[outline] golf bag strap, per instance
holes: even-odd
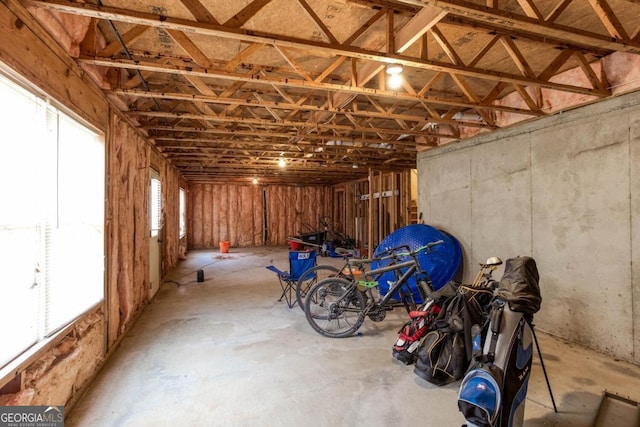
[[[486,359],[485,362],[493,362],[495,358],[495,354],[502,317],[504,307],[504,303],[499,303],[494,305],[490,315],[490,330],[491,334],[489,350],[485,356]]]

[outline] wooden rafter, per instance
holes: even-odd
[[[581,47],[604,49],[612,51],[624,51],[632,53],[640,53],[640,45],[627,38],[617,39],[615,40],[592,31],[574,29],[551,22],[531,18],[525,15],[519,16],[510,11],[502,10],[494,7],[490,8],[463,0],[419,0],[427,6],[437,7],[452,14],[458,15],[489,23],[494,26],[508,30],[528,32],[540,36],[545,36],[565,41]],[[412,0],[398,0],[399,3],[412,3]]]
[[[336,84],[314,82],[311,78],[307,80],[288,79],[266,76],[258,80],[246,74],[228,72],[220,70],[199,69],[195,67],[187,67],[164,65],[160,65],[153,62],[134,60],[81,57],[79,61],[89,64],[109,67],[135,69],[184,75],[188,74],[197,75],[201,77],[214,77],[226,80],[235,80],[252,81],[259,83],[286,85],[294,87],[330,90],[341,92],[364,93],[371,93],[371,89],[364,87],[354,87]],[[505,81],[511,83],[544,87],[557,90],[596,96],[606,96],[610,93],[563,83],[558,83],[513,75],[496,71],[488,74],[486,70],[476,70],[454,65],[445,66],[441,65],[434,66],[434,71],[443,71],[454,74],[470,77],[485,77],[493,81]]]
[[[121,35],[120,38],[125,45],[128,45],[133,43],[141,37],[149,28],[149,27],[141,25],[136,25]],[[117,55],[122,50],[122,46],[119,40],[114,40],[103,49],[96,54],[99,56],[109,57]]]
[[[533,1],[534,0],[517,0],[520,6],[529,18],[538,19],[543,19],[542,15]]]
[[[535,74],[524,57],[511,38],[506,36],[504,36],[499,39],[516,65],[524,77],[534,77]]]
[[[590,4],[605,27],[613,39],[614,38],[620,40],[630,40],[624,28],[616,16],[606,0],[589,0]]]
[[[288,51],[283,48],[276,45],[275,48],[294,70],[297,74],[301,76],[304,80],[309,82],[313,82],[313,80],[309,74],[302,68]]]
[[[349,37],[340,45],[344,46],[348,46],[352,44],[356,40],[367,30],[376,22],[381,18],[386,15],[387,9],[381,9],[376,13],[366,22],[362,25]]]
[[[322,31],[331,43],[335,44],[339,44],[338,40],[335,37],[329,29],[324,23],[318,16],[311,6],[308,4],[306,0],[297,0],[298,3],[306,13],[314,22],[318,28]]]
[[[558,99],[569,106],[614,95],[605,73],[615,61],[599,61],[614,52],[640,54],[640,19],[626,12],[616,0],[588,0],[588,7],[579,8],[578,0],[346,0],[287,0],[287,11],[296,20],[274,19],[285,1],[254,0],[220,3],[216,0],[184,0],[151,8],[143,2],[130,7],[126,2],[111,2],[121,8],[71,0],[22,0],[38,21],[37,8],[92,18],[88,29],[72,62],[88,72],[123,111],[128,121],[141,129],[184,176],[203,180],[209,173],[230,176],[246,167],[270,168],[281,152],[296,158],[302,171],[335,165],[326,175],[336,177],[356,173],[350,165],[385,168],[415,163],[415,152],[556,111]],[[385,66],[392,63],[404,65],[403,85],[396,90],[387,90]],[[564,71],[578,72],[578,78],[559,78]],[[628,3],[625,10],[639,12],[636,2]],[[403,153],[382,152],[382,147]]]
[[[229,92],[234,92],[244,82],[238,82],[234,88],[226,91],[218,96],[207,96],[191,94],[146,91],[142,90],[135,90],[115,89],[107,92],[114,94],[161,99],[168,99],[188,101],[196,101],[222,104],[252,106],[262,106],[253,101],[248,101],[244,98],[231,98]],[[478,101],[478,97],[462,82],[460,78],[456,77],[459,83],[463,85],[464,89],[470,93],[470,99],[476,99],[472,102],[466,102],[459,100],[451,100],[435,97],[419,97],[390,91],[386,93],[385,100],[396,100],[400,99],[415,102],[428,102],[434,105],[440,105],[457,106],[465,108],[474,108],[478,107],[491,108],[501,111],[517,114],[536,114],[533,112],[508,106],[494,105],[486,105]],[[346,110],[344,105],[340,106],[328,104],[324,106],[318,106],[301,103],[272,102],[267,105],[265,100],[265,105],[271,108],[293,109],[322,112],[332,114],[344,110],[356,114],[366,114],[371,117],[369,112],[363,110],[359,111]],[[381,95],[380,91],[370,91],[368,100]],[[390,109],[383,112],[390,115]]]
[[[167,33],[180,45],[194,61],[195,63],[204,68],[213,68],[214,66],[210,61],[206,55],[201,51],[199,47],[195,45],[187,35],[181,31],[166,29]]]
[[[265,45],[258,43],[250,43],[247,47],[237,54],[230,60],[225,65],[223,69],[227,71],[233,71],[244,61],[252,55],[258,50]]]
[[[250,19],[254,16],[264,7],[272,0],[254,0],[248,4],[240,11],[227,21],[224,25],[231,28],[240,28]]]
[[[196,0],[179,0],[190,12],[198,22],[207,22],[212,24],[219,25],[219,23],[208,10],[204,7],[200,1]]]
[[[343,55],[373,61],[378,61],[382,59],[386,62],[395,62],[421,69],[450,72],[471,77],[484,78],[492,80],[505,80],[514,83],[532,85],[546,84],[554,86],[549,88],[558,90],[573,91],[582,94],[585,89],[568,85],[552,84],[548,82],[525,81],[515,76],[504,73],[495,72],[489,73],[484,70],[417,59],[396,54],[387,54],[386,59],[381,57],[379,52],[373,52],[365,49],[352,47],[348,48],[306,40],[279,37],[272,34],[268,35],[254,31],[249,32],[201,23],[195,23],[176,18],[159,18],[155,15],[112,8],[102,7],[86,3],[70,3],[63,0],[51,0],[47,2],[30,0],[34,5],[60,11],[101,18],[105,18],[149,25],[158,25],[165,28],[172,28],[214,36],[270,44],[276,44],[280,47],[287,47],[318,50],[335,55]],[[609,93],[598,93],[593,90],[586,94],[605,96]]]
[[[431,29],[431,33],[441,48],[449,58],[453,64],[458,65],[465,65],[461,59],[455,51],[455,50],[442,33],[436,26]]]

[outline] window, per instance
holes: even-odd
[[[179,192],[179,206],[180,210],[179,237],[182,238],[186,235],[186,193],[184,189],[180,187]]]
[[[149,208],[151,237],[157,237],[162,226],[161,205],[161,183],[159,173],[151,168],[150,175],[150,193],[149,197],[150,209]]]
[[[0,337],[0,368],[33,345],[69,323],[103,299],[104,288],[104,144],[100,136],[50,104],[48,100],[27,90],[0,72],[0,201],[0,270],[2,277],[0,288]]]

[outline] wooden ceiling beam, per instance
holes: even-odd
[[[463,61],[455,51],[455,50],[442,33],[437,27],[432,27],[431,34],[453,64],[458,65],[464,65]]]
[[[530,109],[540,111],[540,107],[537,104],[531,97],[528,93],[525,88],[519,85],[514,85],[514,86],[516,90],[523,100],[529,107]]]
[[[588,0],[591,6],[592,7],[612,38],[620,40],[630,40],[629,36],[606,0]]]
[[[313,20],[316,25],[325,35],[328,39],[330,43],[335,44],[339,44],[339,41],[335,37],[330,30],[318,16],[314,10],[309,5],[305,0],[297,0],[298,4],[301,6],[303,11]]]
[[[335,59],[330,66],[329,66],[320,74],[313,80],[317,83],[320,83],[324,81],[327,77],[347,59],[348,58],[344,56],[340,56],[335,58]]]
[[[274,47],[280,54],[289,64],[295,72],[297,74],[302,77],[305,81],[314,83],[314,81],[306,71],[302,68],[288,51],[281,47],[276,45]]]
[[[210,141],[202,140],[198,140],[199,145],[192,145],[174,144],[178,142],[182,143],[190,141],[182,138],[173,140],[164,137],[165,144],[158,144],[157,147],[162,153],[183,154],[195,154],[190,151],[196,150],[200,153],[207,153],[226,152],[230,148],[239,149],[246,153],[252,153],[256,154],[263,153],[282,153],[291,156],[298,156],[302,154],[307,158],[308,155],[319,155],[332,156],[344,154],[344,146],[318,145],[311,145],[304,147],[302,151],[294,148],[265,143],[264,147],[256,145],[244,144],[234,140],[214,140]],[[396,155],[402,154],[408,159],[413,158],[417,152],[414,143],[411,147],[407,144],[400,150],[394,148],[390,149],[386,149],[371,145],[353,146],[360,154],[367,153],[367,156],[380,159],[388,157],[389,153]],[[181,150],[186,150],[188,153],[182,153]],[[320,147],[323,151],[315,151]]]
[[[423,7],[412,19],[399,30],[395,36],[395,48],[394,52],[401,53],[405,51],[419,39],[430,30],[449,13],[437,7]]]
[[[369,20],[362,25],[354,32],[345,41],[340,44],[343,46],[348,46],[352,44],[356,40],[367,30],[376,22],[381,18],[386,15],[387,9],[381,9],[376,13],[369,18]]]
[[[123,48],[119,41],[121,40],[126,45],[132,44],[142,36],[149,28],[148,26],[140,25],[135,25],[130,29],[120,35],[120,40],[114,40],[114,41],[110,43],[103,49],[97,53],[97,56],[101,56],[110,57],[114,56],[121,52]]]
[[[511,58],[524,77],[530,78],[534,78],[535,74],[521,52],[515,44],[512,38],[505,36],[500,37],[500,41],[503,45]]]
[[[253,0],[248,4],[239,12],[223,24],[226,26],[233,28],[240,28],[250,19],[254,16],[264,7],[272,1],[270,0]]]
[[[166,31],[183,50],[192,58],[195,63],[204,68],[214,68],[214,65],[202,51],[191,40],[184,32],[171,29],[166,29]]]
[[[518,3],[527,16],[530,18],[541,20],[544,18],[532,0],[517,0]]]
[[[135,117],[166,118],[200,120],[205,120],[209,122],[220,123],[231,123],[235,125],[255,125],[264,127],[264,129],[277,128],[309,128],[310,122],[299,122],[286,120],[276,121],[271,120],[241,117],[234,117],[219,115],[204,115],[188,113],[163,112],[155,111],[129,111],[124,113],[126,116]],[[358,125],[352,126],[333,123],[313,123],[313,129],[323,129],[361,133],[381,133],[387,135],[399,135],[403,134],[414,135],[420,135],[420,132],[408,131],[400,129],[395,129],[371,127]],[[449,123],[457,125],[464,123],[464,126],[483,127],[477,123],[469,122],[470,123],[450,120]],[[156,124],[146,123],[139,123],[143,126],[147,125],[156,126]],[[441,119],[442,122],[448,122],[444,119]]]
[[[264,46],[264,44],[258,43],[250,43],[247,47],[240,52],[224,65],[223,69],[227,71],[233,71],[245,60],[258,50]]]
[[[346,92],[372,91],[376,93],[376,89],[369,89],[364,87],[372,77],[384,69],[384,65],[376,62],[369,62],[358,70],[358,87],[353,87],[351,80],[343,85],[332,83],[324,83],[311,80],[300,82],[294,79],[265,76],[264,78],[256,79],[251,75],[243,73],[233,73],[211,69],[199,69],[195,67],[184,66],[180,69],[164,69],[157,70],[174,74],[194,74],[206,77],[235,80],[242,79],[248,82],[277,84],[298,87],[334,90],[341,93],[342,97],[336,95],[335,103],[342,106],[344,102],[350,102],[352,96]],[[443,65],[439,62],[439,65],[423,68],[439,72],[454,73],[468,77],[498,81],[505,81],[509,83],[538,86],[556,90],[596,96],[609,96],[609,91],[596,91],[592,89],[583,87],[544,81],[538,78],[532,78],[483,69],[476,69],[468,66],[452,64]],[[100,58],[82,56],[78,59],[85,61],[92,61],[94,65],[111,66],[125,68],[155,69],[158,65],[154,62],[146,62],[139,60]],[[298,67],[297,72],[307,75],[295,62],[291,62],[293,67]],[[372,74],[364,74],[366,70],[370,70]],[[377,91],[381,93],[392,93],[383,91]],[[130,66],[118,64],[134,64]],[[288,60],[294,60],[289,55]]]
[[[620,38],[616,39],[593,32],[567,26],[555,24],[551,21],[545,21],[493,7],[489,7],[463,0],[398,0],[399,3],[437,7],[452,14],[470,18],[484,22],[494,27],[514,31],[520,31],[538,36],[546,36],[558,40],[562,40],[577,46],[588,48],[604,49],[610,51],[621,51],[640,54],[640,44],[627,38]],[[605,0],[589,0],[601,2]]]
[[[545,22],[553,23],[572,2],[574,0],[560,0],[556,5],[549,13],[545,18]]]
[[[507,73],[446,64],[404,56],[400,54],[376,52],[361,48],[347,47],[313,41],[285,37],[254,31],[248,31],[179,19],[85,3],[74,3],[62,0],[51,0],[47,1],[27,0],[29,4],[37,7],[85,16],[153,26],[203,34],[207,35],[253,42],[263,43],[286,48],[321,51],[333,55],[342,55],[372,61],[375,67],[380,66],[379,62],[388,63],[398,63],[416,68],[437,71],[452,72],[470,77],[493,80],[503,80],[513,84],[539,85],[553,89],[598,96],[608,96],[610,93],[599,93],[593,90],[584,93],[584,89],[569,85],[561,85],[533,80],[526,80]],[[220,78],[241,78],[241,75],[231,76],[225,75],[224,71],[205,70],[205,73]],[[448,9],[450,0],[442,0],[438,5],[445,4]],[[466,8],[475,9],[479,7],[474,5]],[[640,53],[640,46],[638,46],[635,53]],[[631,48],[630,44],[620,44]],[[423,0],[429,2],[433,0]]]
[[[255,101],[249,100],[245,97],[239,98],[233,98],[226,96],[211,96],[183,93],[157,92],[134,89],[114,89],[105,91],[105,93],[116,95],[132,96],[156,99],[195,101],[227,105],[259,106],[280,109],[310,111],[331,114],[347,112],[352,114],[370,117],[387,118],[393,119],[390,111],[384,109],[377,101],[373,106],[381,112],[380,116],[366,110],[359,110],[355,111],[344,107],[340,108],[299,103],[266,101]],[[474,108],[478,107],[492,109],[516,114],[535,115],[535,112],[502,105],[493,105],[481,102],[477,103],[442,99],[435,97],[421,97],[405,95],[407,96],[396,96],[396,100],[420,102],[427,102],[438,105],[459,106],[465,108]],[[371,101],[376,99],[368,95],[367,100]]]
[[[402,98],[417,101],[417,96],[394,91],[387,91],[364,87],[357,87],[327,83],[319,83],[291,78],[284,78],[265,76],[258,78],[249,74],[233,73],[216,70],[201,69],[194,67],[189,67],[172,64],[161,65],[156,63],[136,60],[98,58],[82,56],[77,61],[93,65],[119,68],[136,69],[143,71],[156,72],[179,75],[193,75],[201,77],[212,77],[249,83],[253,83],[295,87],[307,89],[318,89],[333,92],[340,92],[353,96],[360,94],[386,98]],[[508,77],[498,81],[533,86],[540,86],[556,90],[603,97],[608,95],[610,91],[605,91],[551,82],[542,82],[536,79],[521,77],[514,78]],[[440,102],[441,99],[430,98],[429,102]]]
[[[215,25],[220,25],[220,24],[207,9],[203,6],[201,2],[197,0],[179,0],[185,6],[198,22],[204,22],[211,23]]]

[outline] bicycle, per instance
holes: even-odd
[[[410,277],[414,277],[420,294],[425,301],[433,291],[432,282],[427,272],[421,269],[416,255],[424,250],[430,253],[433,247],[445,242],[441,240],[427,244],[412,251],[405,245],[383,251],[378,257],[371,259],[347,259],[346,264],[348,271],[341,275],[327,278],[315,284],[307,293],[304,304],[306,318],[314,330],[322,335],[333,338],[348,337],[357,331],[363,323],[366,316],[377,322],[384,320],[387,312],[402,304],[408,312],[416,309],[417,305],[410,289],[406,285]],[[387,272],[393,272],[395,278],[384,298],[373,290],[379,287],[378,279]],[[376,262],[383,263],[387,261],[387,265],[367,271],[364,265]],[[400,302],[391,299],[397,291],[400,295]]]
[[[296,290],[296,298],[299,307],[304,311],[304,302],[307,294],[311,287],[325,278],[334,277],[341,277],[348,273],[348,264],[349,256],[347,255],[343,256],[345,262],[341,269],[330,265],[317,265],[305,271],[300,277],[297,283]]]
[[[300,277],[297,283],[296,290],[296,298],[299,306],[304,312],[304,301],[307,294],[311,287],[317,283],[327,278],[331,277],[338,276],[342,270],[330,265],[317,265],[305,271]]]

